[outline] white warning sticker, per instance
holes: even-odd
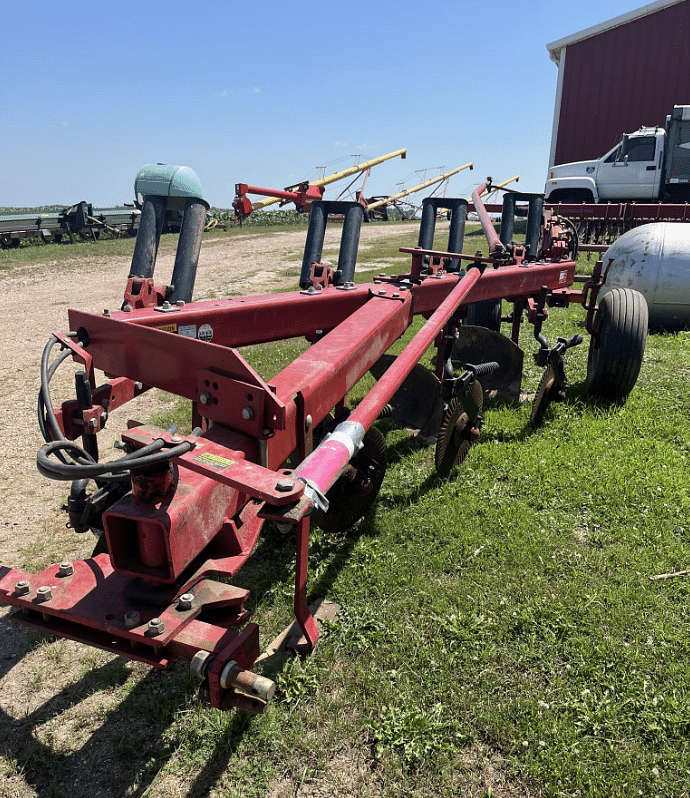
[[[197,334],[197,329],[196,325],[179,325],[178,330],[179,335],[187,337],[196,338]]]

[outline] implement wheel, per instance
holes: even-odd
[[[648,308],[644,297],[637,291],[625,288],[616,288],[607,293],[600,301],[593,323],[595,333],[590,340],[587,371],[587,387],[592,396],[611,400],[625,399],[635,385],[639,374],[645,349],[648,321]]]

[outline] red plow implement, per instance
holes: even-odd
[[[357,203],[313,202],[298,291],[192,302],[206,204],[195,181],[146,174],[139,187],[144,199],[140,228],[122,310],[98,315],[70,309],[67,333],[56,333],[44,351],[38,419],[47,444],[38,453],[38,468],[45,476],[71,483],[68,510],[74,531],[92,530],[100,535],[91,559],[56,564],[37,574],[0,567],[0,601],[16,606],[13,620],[163,668],[176,658],[186,659],[202,684],[200,695],[214,707],[261,712],[276,688],[269,679],[251,672],[260,650],[259,631],[244,606],[249,592],[228,583],[251,555],[267,520],[294,534],[296,549],[294,612],[310,651],[320,634],[307,605],[309,526],[315,522],[329,530],[346,529],[368,512],[387,471],[385,439],[373,423],[383,414],[436,440],[436,471],[446,478],[479,437],[486,390],[519,397],[522,357],[517,341],[521,322],[532,324],[543,377],[533,403],[532,419],[539,423],[549,403],[565,395],[564,352],[583,340],[579,335],[549,345],[542,328],[550,307],[582,304],[591,337],[588,382],[593,393],[615,400],[626,395],[637,381],[646,331],[646,306],[638,293],[619,289],[596,301],[606,277],[600,265],[580,291],[574,289],[573,231],[544,209],[538,195],[509,195],[499,237],[483,211],[478,189],[473,198],[489,242],[489,256],[462,254],[467,201],[459,199],[428,199],[424,205],[418,247],[405,250],[412,258],[409,273],[355,284],[356,259],[363,208]],[[136,425],[122,432],[118,459],[100,461],[97,440],[110,412],[153,386],[191,401],[194,430],[187,435],[149,425]],[[302,336],[312,344],[291,363],[265,382],[238,349]],[[185,209],[171,285],[154,284],[154,268],[164,210]],[[511,338],[467,322],[468,314],[504,301],[511,303]],[[78,362],[76,398],[54,407],[49,386],[56,370],[68,357]],[[324,237],[330,213],[344,218],[338,265],[321,263]],[[516,198],[530,204],[525,242],[512,241]],[[438,208],[452,212],[447,248],[433,249]],[[378,382],[355,407],[349,407],[348,394],[370,369]],[[387,352],[418,316],[426,320],[395,358]],[[432,344],[437,352],[433,371],[419,363]],[[95,368],[105,373],[107,382],[96,385]]]

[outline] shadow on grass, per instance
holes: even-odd
[[[196,748],[208,749],[200,770],[188,788],[174,787],[189,798],[208,794],[223,775],[254,719],[248,714],[235,711],[220,722],[202,708],[200,721],[195,721],[187,663],[180,661],[164,672],[117,657],[59,689],[36,708],[17,718],[0,708],[0,755],[18,768],[22,780],[41,798],[83,798],[149,794],[156,779],[166,780],[164,770],[181,746],[195,752]],[[254,608],[278,586],[293,582],[296,538],[267,525],[257,549],[232,582],[251,588],[250,603]],[[360,536],[371,529],[366,517],[351,531],[330,535],[314,529],[310,551],[310,563],[316,563],[309,584],[309,598],[327,596]],[[5,676],[41,646],[50,647],[51,635],[35,634],[0,617],[0,638],[8,655],[0,659],[0,678]],[[136,683],[128,684],[133,671],[145,674]],[[199,745],[195,744],[194,726],[201,726]],[[21,682],[15,679],[12,690],[23,690]],[[209,739],[211,725],[219,730]],[[185,721],[190,712],[190,725]],[[180,782],[187,782],[183,773]]]
[[[45,726],[80,705],[107,687],[111,688],[123,685],[131,675],[122,658],[117,659],[90,671],[78,680],[67,685],[34,710],[17,719],[0,709],[0,754],[20,768],[23,780],[42,798],[56,798],[60,796],[123,795],[142,796],[160,768],[160,757],[166,755],[165,746],[161,751],[161,736],[165,728],[157,723],[149,723],[142,729],[141,697],[150,692],[158,674],[149,673],[105,719],[81,747],[76,743],[81,734],[79,726],[74,733],[54,724],[46,731]],[[132,737],[143,731],[135,750],[131,745]],[[21,655],[13,663],[21,662]]]

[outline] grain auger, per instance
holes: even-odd
[[[296,550],[294,612],[309,652],[320,634],[307,604],[307,555],[312,521],[333,532],[353,526],[373,505],[387,470],[385,438],[373,423],[383,415],[436,443],[436,470],[446,478],[480,435],[484,397],[490,390],[519,396],[522,353],[516,342],[522,319],[534,325],[538,359],[547,375],[536,395],[533,416],[539,421],[547,404],[564,393],[563,355],[574,338],[550,346],[541,329],[549,307],[580,303],[591,335],[588,380],[593,391],[613,399],[626,395],[637,380],[646,329],[645,302],[634,292],[616,289],[596,308],[597,295],[605,280],[600,266],[579,291],[571,288],[575,275],[570,232],[544,212],[538,195],[509,194],[498,237],[475,191],[474,202],[489,242],[489,255],[462,255],[467,207],[465,199],[426,199],[416,248],[402,250],[412,256],[409,273],[356,283],[355,266],[363,207],[356,203],[313,203],[298,291],[192,302],[206,204],[193,171],[158,165],[140,171],[135,190],[143,199],[141,221],[122,310],[97,314],[70,309],[68,332],[55,332],[42,357],[38,420],[46,442],[38,454],[38,468],[45,476],[71,483],[67,507],[73,531],[98,534],[91,558],[56,564],[36,574],[0,567],[0,600],[17,608],[12,620],[162,668],[178,657],[186,659],[201,682],[201,696],[213,706],[261,712],[274,692],[273,681],[251,672],[260,650],[258,629],[245,605],[249,592],[229,583],[253,552],[264,524],[270,520],[294,535]],[[122,432],[116,459],[101,461],[96,440],[110,413],[153,386],[192,402],[192,433],[135,423]],[[312,345],[266,382],[240,353],[240,347],[304,337]],[[155,284],[154,270],[164,210],[185,210],[171,284]],[[469,312],[510,302],[511,337],[466,322]],[[55,406],[49,389],[56,370],[69,358],[77,362],[76,398]],[[325,231],[330,215],[344,218],[338,265],[321,262]],[[512,241],[515,200],[528,203],[526,242]],[[436,218],[439,208],[451,211],[447,247],[434,250]],[[355,406],[348,404],[348,394],[369,370],[377,382]],[[419,363],[432,343],[436,346],[433,370]],[[387,350],[407,332],[401,353],[394,357]],[[408,331],[416,315],[426,319],[417,332]],[[96,385],[95,368],[105,373],[106,382]]]

